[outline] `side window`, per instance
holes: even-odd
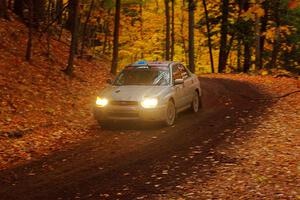
[[[178,79],[182,79],[183,78],[181,74],[182,74],[181,70],[179,69],[179,65],[173,65],[172,68],[172,72],[173,80]]]
[[[187,79],[190,75],[186,68],[181,64],[179,65],[178,65],[181,75],[183,79]]]

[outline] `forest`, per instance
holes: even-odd
[[[300,0],[0,0],[0,199],[32,200],[49,199],[148,199],[152,200],[247,199],[291,199],[300,200],[300,41]],[[130,85],[115,82],[126,69],[136,78],[144,77],[135,71],[140,62],[142,72],[149,70],[157,75],[151,86],[140,82]],[[109,109],[108,115],[115,117],[132,116],[134,121],[113,120],[106,128],[94,110]],[[175,96],[168,95],[181,92],[182,107],[177,106]],[[135,120],[146,112],[153,121]],[[165,94],[167,100],[163,106],[161,97]],[[177,66],[177,74],[173,73],[173,64]],[[154,115],[155,110],[166,109]],[[196,85],[196,90],[187,88]]]
[[[219,1],[203,0],[199,1],[191,0],[125,0],[121,1],[101,0],[80,1],[46,0],[39,1],[31,0],[1,0],[0,17],[10,20],[7,10],[11,10],[25,22],[29,30],[27,47],[25,55],[28,61],[32,57],[31,46],[32,34],[47,35],[48,39],[53,38],[59,40],[62,32],[66,30],[71,32],[72,36],[69,60],[65,72],[71,74],[74,57],[82,58],[102,56],[109,58],[112,62],[111,71],[114,74],[124,66],[137,60],[174,60],[186,63],[191,71],[199,73],[263,71],[264,74],[274,70],[290,71],[299,74],[300,51],[299,42],[300,38],[299,25],[299,1],[295,0],[255,0]]]

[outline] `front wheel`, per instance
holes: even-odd
[[[106,120],[105,121],[101,120],[97,120],[99,125],[100,125],[102,129],[109,129],[111,126],[111,122]]]
[[[176,110],[175,105],[173,101],[169,101],[166,112],[166,116],[165,123],[167,126],[171,126],[174,125],[176,117]]]
[[[201,98],[198,93],[198,92],[195,91],[194,93],[193,100],[191,104],[191,110],[195,113],[197,113],[200,109],[202,105]]]

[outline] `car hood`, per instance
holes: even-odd
[[[127,101],[140,101],[144,98],[149,97],[154,97],[159,98],[159,96],[163,95],[168,90],[168,86],[109,86],[100,93],[100,96],[103,97],[110,99],[108,100]]]

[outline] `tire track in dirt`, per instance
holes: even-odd
[[[225,142],[227,137],[234,137],[233,133],[223,134],[229,129],[233,129],[238,126],[240,119],[245,118],[249,115],[256,116],[262,115],[269,102],[253,101],[243,98],[241,94],[256,98],[261,97],[261,92],[248,83],[224,79],[218,79],[200,78],[203,90],[203,110],[195,115],[188,112],[180,113],[176,126],[167,128],[152,124],[118,124],[110,130],[102,130],[96,126],[90,128],[90,131],[99,132],[97,137],[79,144],[72,149],[56,153],[46,158],[12,169],[0,172],[0,199],[121,199],[149,198],[154,195],[163,193],[168,190],[173,189],[184,179],[194,173],[203,173],[203,181],[213,176],[215,169],[211,162],[205,158],[209,157],[212,150],[218,146],[231,145]],[[230,163],[239,161],[233,158],[219,154],[215,158],[221,163]],[[195,171],[195,166],[201,162],[205,168],[200,171]],[[247,124],[248,129],[254,128],[255,124]]]

